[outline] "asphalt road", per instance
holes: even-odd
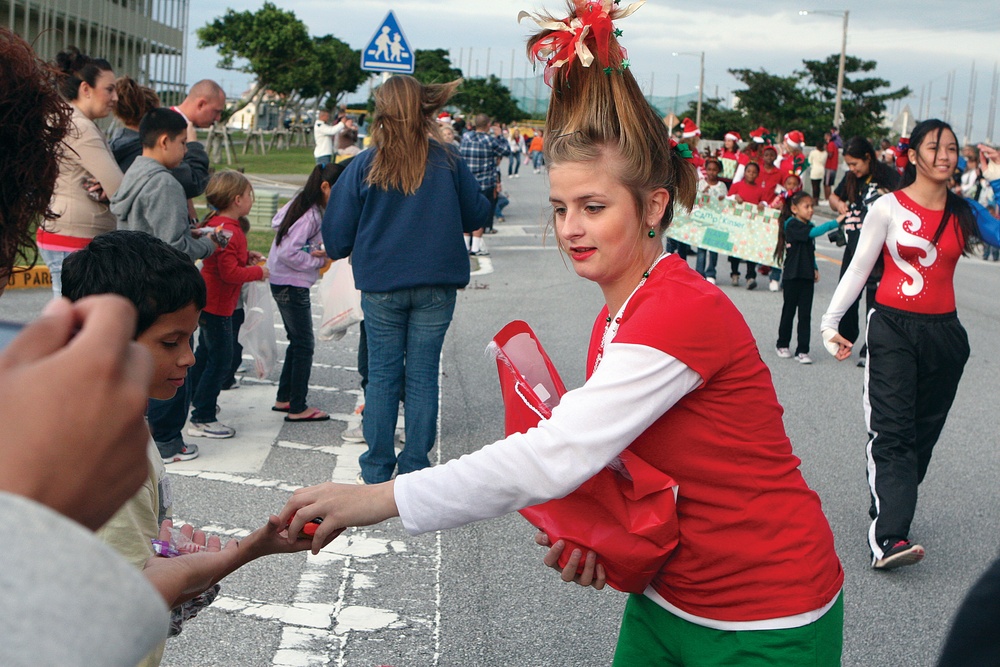
[[[316,557],[299,554],[259,560],[225,580],[221,598],[169,642],[163,665],[312,665],[476,666],[609,665],[625,596],[610,589],[599,593],[563,583],[541,564],[541,550],[532,543],[533,529],[517,514],[440,534],[409,537],[396,519],[382,526],[350,531]],[[753,329],[785,410],[785,422],[807,480],[821,496],[846,573],[844,666],[883,664],[933,665],[953,614],[965,591],[997,553],[998,512],[995,401],[1000,265],[969,257],[960,263],[956,281],[960,316],[971,337],[972,357],[922,491],[912,534],[929,552],[920,566],[880,574],[870,570],[865,539],[868,497],[864,474],[865,431],[861,405],[862,371],[851,362],[837,363],[821,347],[817,322],[834,289],[840,251],[822,240],[819,244],[821,274],[813,309],[813,366],[803,366],[773,354],[782,295],[719,284],[740,309]],[[502,436],[502,409],[494,362],[483,354],[488,341],[508,320],[524,319],[534,327],[569,388],[582,383],[589,330],[602,301],[597,287],[577,278],[543,234],[547,180],[529,169],[507,183],[512,201],[499,233],[488,238],[492,255],[478,263],[470,287],[461,293],[443,354],[440,443],[432,456],[445,461],[476,449]],[[178,519],[227,535],[242,536],[280,508],[292,489],[333,479],[354,480],[360,448],[343,444],[339,434],[354,423],[353,410],[359,401],[355,330],[341,341],[318,344],[311,402],[335,415],[327,424],[290,425],[268,410],[274,387],[250,381],[221,397],[221,418],[240,432],[232,441],[199,442],[202,458],[171,466]],[[49,295],[43,290],[12,291],[0,298],[0,318],[26,321],[38,313]]]

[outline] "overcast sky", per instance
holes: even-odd
[[[840,51],[843,10],[850,10],[847,53],[879,62],[877,73],[896,88],[908,84],[915,93],[906,101],[918,116],[922,86],[925,111],[929,100],[931,116],[947,115],[944,99],[950,72],[955,72],[950,119],[961,139],[966,127],[973,61],[978,75],[971,138],[978,141],[986,137],[995,63],[1000,59],[1000,12],[987,9],[996,0],[831,0],[813,4],[813,0],[758,0],[754,2],[699,3],[652,0],[616,26],[625,31],[620,41],[628,49],[633,71],[643,88],[659,96],[696,92],[699,70],[698,57],[672,56],[672,52],[706,52],[705,94],[725,96],[740,84],[726,71],[730,68],[763,68],[780,75],[801,68],[802,59],[821,59]],[[516,78],[525,73],[524,43],[535,24],[515,22],[519,10],[535,11],[546,7],[558,15],[565,15],[565,2],[525,0],[274,0],[278,6],[295,12],[314,35],[332,34],[358,50],[367,43],[390,9],[394,11],[412,49],[449,49],[454,63],[468,75],[485,75],[488,60],[490,73],[510,78],[512,51]],[[195,30],[231,8],[238,11],[260,9],[264,0],[199,0],[191,5],[187,79],[215,78],[232,94],[249,86],[250,76],[214,68],[218,55],[212,50],[196,50]],[[827,10],[838,15],[799,15],[799,10]],[[993,138],[1000,141],[1000,120],[995,113]]]

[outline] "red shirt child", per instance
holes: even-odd
[[[232,234],[226,246],[217,251],[203,261],[202,275],[206,283],[207,297],[204,311],[217,316],[231,316],[237,305],[241,288],[244,283],[262,280],[265,276],[263,267],[249,264],[249,254],[246,236],[238,220],[218,215],[209,219],[207,224],[217,229],[221,225],[223,235]]]

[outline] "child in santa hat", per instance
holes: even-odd
[[[737,131],[729,131],[724,136],[724,144],[718,155],[722,166],[722,173],[719,179],[728,186],[735,182],[742,180],[746,164],[750,162],[750,157],[740,151],[739,142],[743,139]]]
[[[776,165],[781,170],[785,172],[792,172],[801,173],[805,167],[806,163],[806,159],[803,151],[805,140],[804,134],[800,131],[794,130],[785,134],[783,143],[784,153]]]

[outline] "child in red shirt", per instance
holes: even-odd
[[[769,201],[777,191],[777,187],[781,185],[784,179],[784,172],[774,165],[777,158],[777,149],[772,146],[767,146],[762,150],[761,169],[759,178],[759,182],[764,191],[763,201]]]
[[[249,214],[254,200],[253,189],[248,180],[238,172],[228,170],[214,174],[206,189],[206,201],[216,212],[206,220],[206,226],[214,228],[217,236],[229,238],[226,245],[204,261],[201,273],[206,283],[207,301],[199,319],[199,341],[189,378],[192,394],[192,411],[188,435],[212,438],[229,438],[235,436],[235,429],[216,420],[216,402],[232,359],[232,316],[237,304],[241,287],[244,283],[266,279],[270,276],[267,267],[251,265],[246,236],[239,220]],[[253,253],[255,262],[260,258],[259,253]]]
[[[760,204],[764,197],[764,192],[757,180],[760,172],[760,169],[756,163],[750,162],[745,167],[743,180],[734,182],[729,189],[729,196],[735,199],[736,203],[741,203]]]

